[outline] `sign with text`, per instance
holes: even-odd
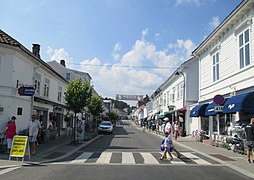
[[[214,108],[214,112],[223,112],[223,110],[224,106],[215,106]]]
[[[126,100],[135,101],[139,101],[143,99],[143,95],[130,95],[116,94],[116,100]]]
[[[33,87],[27,86],[29,87],[23,86],[19,88],[18,89],[18,94],[21,96],[33,96],[35,93],[35,88]]]
[[[11,150],[10,156],[19,157],[24,157],[27,145],[28,137],[26,136],[16,136],[18,135],[14,136]]]

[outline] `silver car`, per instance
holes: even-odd
[[[113,131],[113,126],[111,122],[109,121],[102,121],[99,126],[98,129],[98,133],[104,133],[102,132],[109,133],[111,134]]]

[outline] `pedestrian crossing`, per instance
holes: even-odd
[[[50,164],[60,164],[83,165],[92,165],[90,164],[97,165],[209,165],[218,165],[219,163],[213,161],[208,159],[202,159],[202,157],[199,157],[197,153],[185,152],[183,152],[181,158],[177,158],[172,152],[173,158],[173,160],[164,159],[162,162],[159,158],[161,157],[162,153],[158,152],[110,152],[104,151],[106,152],[84,152],[82,153],[74,159],[72,160],[61,162],[55,162]]]

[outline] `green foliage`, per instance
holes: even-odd
[[[109,118],[112,120],[117,120],[118,118],[118,116],[116,112],[115,111],[111,111],[109,114]]]
[[[78,113],[80,113],[88,103],[91,97],[92,93],[92,88],[86,80],[83,84],[81,80],[82,79],[77,79],[73,81],[72,81],[67,88],[67,90],[65,94],[65,98],[68,110],[72,110],[75,114]]]
[[[103,99],[99,96],[92,96],[88,104],[88,105],[89,110],[93,116],[99,116],[101,112],[102,114],[103,110]]]

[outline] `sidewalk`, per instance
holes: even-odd
[[[42,163],[44,163],[56,161],[62,159],[71,155],[80,149],[86,146],[90,143],[94,141],[101,136],[98,135],[92,139],[87,141],[83,141],[79,143],[75,144],[71,144],[71,136],[61,136],[59,139],[55,140],[46,141],[46,142],[37,146],[37,152],[34,156],[30,156],[30,162],[29,160],[29,156],[25,154],[23,165],[38,165]],[[22,165],[22,158],[18,158],[18,162],[16,157],[12,157],[10,161],[9,160],[9,155],[7,154],[2,154],[1,152],[0,157],[0,169],[11,167],[14,167]]]
[[[175,142],[176,146],[181,146],[190,150],[198,153],[204,156],[220,163],[232,169],[249,177],[254,179],[254,164],[251,164],[247,162],[247,157],[246,155],[242,155],[238,153],[234,153],[233,151],[222,148],[202,143],[203,142],[198,142],[194,137],[190,136],[185,136],[187,137],[178,137],[177,141],[173,141]],[[147,129],[147,133],[151,133],[158,136],[164,137],[163,135],[159,135],[154,132],[156,131],[151,131],[149,132]],[[139,129],[141,130],[142,128],[136,125],[133,126],[135,126]]]

